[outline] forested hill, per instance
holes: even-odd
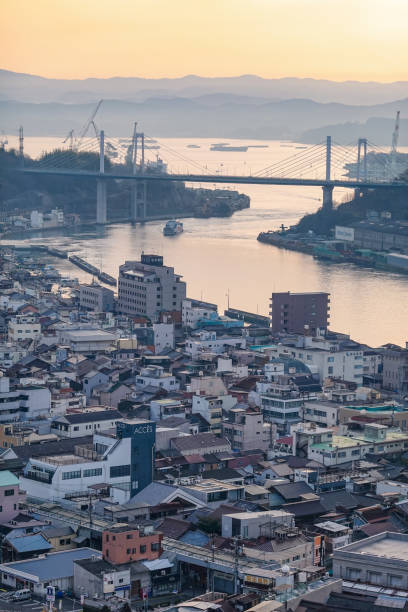
[[[398,189],[392,190],[375,189],[361,194],[361,197],[354,197],[351,201],[340,204],[330,213],[325,212],[321,209],[313,214],[305,215],[296,226],[296,230],[303,233],[311,230],[320,235],[327,235],[337,225],[346,225],[366,218],[368,211],[375,211],[379,213],[386,211],[391,212],[393,220],[408,221],[408,170],[401,175],[399,180],[407,182],[407,190]]]

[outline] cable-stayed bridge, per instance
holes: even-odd
[[[91,178],[96,180],[96,219],[98,223],[107,223],[107,184],[109,180],[131,181],[131,220],[143,220],[147,215],[147,183],[154,181],[182,181],[188,183],[211,184],[313,186],[320,186],[323,191],[323,209],[331,210],[333,206],[333,190],[337,187],[353,188],[362,191],[373,188],[386,189],[408,189],[408,184],[397,179],[392,154],[365,139],[359,139],[355,145],[346,146],[335,143],[329,135],[324,142],[304,148],[300,151],[257,171],[245,167],[238,173],[229,171],[226,163],[204,165],[197,160],[191,159],[162,142],[149,138],[135,129],[132,138],[108,138],[102,129],[94,138],[85,138],[75,144],[72,139],[67,147],[44,153],[40,159],[24,165],[23,135],[20,131],[20,156],[22,163],[21,170],[26,173],[81,178]],[[368,162],[370,153],[384,153],[377,158],[381,160],[373,172]],[[346,176],[346,165],[352,169],[352,177]],[[160,157],[156,153],[160,148]]]

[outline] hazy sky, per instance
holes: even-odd
[[[195,74],[206,76],[228,76],[251,73],[266,77],[286,76],[387,81],[408,80],[408,0],[0,0],[0,46],[1,68],[51,77],[76,78],[118,76],[171,77]]]

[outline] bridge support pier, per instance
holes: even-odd
[[[140,185],[138,181],[133,181],[131,188],[131,207],[130,213],[132,222],[142,221],[146,218],[147,208],[147,182],[143,181]]]
[[[97,203],[96,220],[97,224],[106,224],[107,220],[107,194],[106,183],[104,180],[98,179],[97,182]]]
[[[323,211],[328,212],[332,211],[333,209],[333,186],[331,185],[323,185],[322,190],[323,188]]]

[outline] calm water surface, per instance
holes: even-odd
[[[143,225],[118,224],[102,228],[94,227],[56,234],[43,233],[23,241],[49,244],[75,252],[116,277],[119,266],[127,259],[139,259],[142,251],[162,254],[166,264],[174,267],[187,283],[188,296],[217,303],[222,308],[226,307],[229,292],[230,306],[264,314],[268,313],[270,296],[273,291],[327,291],[331,293],[331,328],[338,331],[350,333],[353,338],[375,346],[388,342],[403,344],[408,340],[408,276],[364,269],[348,264],[331,264],[320,262],[307,255],[284,250],[257,242],[256,237],[260,231],[277,228],[281,223],[288,225],[295,223],[303,214],[314,211],[320,206],[321,192],[320,188],[245,186],[238,186],[251,197],[251,208],[240,212],[227,219],[184,219],[184,233],[174,237],[162,237],[163,222],[150,222]],[[185,156],[214,171],[243,172],[255,172],[271,163],[302,151],[275,141],[269,141],[267,149],[249,149],[247,153],[226,153],[209,151],[209,145],[216,139],[159,139],[176,154],[162,148],[159,152],[174,170],[185,171],[189,163],[179,157]],[[55,266],[68,275],[89,281],[91,277],[66,261],[55,259]],[[27,138],[26,149],[33,156],[44,147],[44,139]],[[337,190],[334,197],[339,201],[346,196],[346,190]],[[189,142],[200,145],[199,149],[187,149]],[[50,145],[60,144],[57,139],[48,139]],[[150,151],[151,156],[158,152]]]

